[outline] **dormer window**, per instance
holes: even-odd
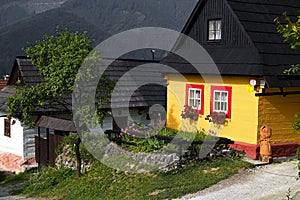
[[[214,20],[209,20],[208,23],[208,40],[211,41],[216,41],[221,40],[221,35],[222,35],[221,31],[221,27],[222,21],[221,19],[212,19]]]

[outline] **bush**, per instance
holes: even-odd
[[[70,134],[70,135],[66,137],[62,140],[60,144],[56,150],[57,155],[61,154],[62,153],[65,146],[68,145],[71,147],[73,154],[74,157],[76,157],[75,152],[75,144],[78,138],[78,135],[76,134]],[[95,160],[94,158],[89,152],[83,145],[81,142],[80,147],[80,153],[82,161],[87,163],[89,162],[93,162]]]

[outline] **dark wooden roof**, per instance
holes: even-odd
[[[283,41],[283,37],[277,31],[277,26],[274,20],[276,17],[283,18],[282,13],[287,12],[287,14],[295,19],[299,15],[300,5],[300,1],[298,0],[227,0],[230,6],[238,18],[240,22],[254,44],[261,58],[261,64],[263,64],[264,70],[264,75],[281,74],[283,68],[287,68],[293,64],[300,63],[300,51],[291,49],[289,44]]]
[[[9,82],[8,80],[8,85],[15,85],[18,81],[28,86],[32,86],[36,84],[44,81],[44,79],[38,72],[37,68],[33,65],[28,57],[24,56],[17,56],[14,62],[13,67],[11,72]]]
[[[139,80],[150,81],[148,82],[154,81],[163,85],[165,84],[162,74],[153,70],[149,70],[146,74],[143,70],[143,72],[137,73],[135,78],[128,78],[122,81],[120,89],[116,92],[117,99],[113,99],[114,103],[114,107],[121,108],[126,108],[128,105],[126,99],[130,98],[129,106],[132,108],[144,107],[148,107],[155,104],[159,104],[165,107],[165,93],[166,89],[162,86],[154,84],[149,84],[136,89],[135,88],[139,81]],[[7,85],[15,85],[18,81],[28,86],[32,86],[45,80],[40,76],[35,66],[31,63],[29,58],[22,56],[18,56],[15,61],[10,77],[11,77]],[[153,62],[151,61],[132,60],[124,59],[115,60],[107,69],[105,73],[106,73],[111,80],[117,81],[127,72],[133,68],[140,65]],[[71,95],[67,95],[60,99],[71,105]],[[108,109],[112,107],[110,103],[104,107]],[[130,97],[128,91],[135,91]],[[57,110],[50,109],[49,112]],[[58,110],[64,110],[62,108]],[[43,112],[47,112],[44,109]]]
[[[147,107],[151,106],[155,104],[159,104],[165,107],[165,101],[166,89],[163,85],[165,85],[165,82],[163,78],[163,74],[159,72],[152,68],[150,68],[146,71],[137,70],[133,71],[129,74],[125,73],[140,65],[152,63],[152,61],[132,60],[126,60],[116,60],[107,68],[106,73],[112,81],[120,81],[118,84],[120,85],[119,89],[114,91],[116,96],[118,96],[118,99],[114,99],[114,107],[126,107],[126,99],[130,98],[130,107]],[[148,84],[136,89],[137,85],[143,85],[144,82],[149,83],[158,83],[161,85],[154,84]],[[129,91],[134,91],[134,93],[130,96]],[[122,81],[119,77],[123,77]]]
[[[39,127],[47,128],[55,130],[64,131],[72,132],[76,132],[76,129],[74,124],[72,120],[69,120],[57,118],[46,116],[41,116],[36,123],[36,126]]]
[[[14,86],[7,85],[7,86],[3,88],[0,92],[0,112],[6,113],[7,109],[6,98],[9,96],[14,95],[16,91],[15,90]]]
[[[300,63],[300,51],[291,49],[288,43],[283,42],[283,38],[277,31],[277,26],[274,20],[276,17],[283,18],[281,13],[286,12],[290,16],[295,17],[299,15],[300,5],[300,1],[296,0],[203,0],[199,1],[182,31],[182,32],[195,40],[205,48],[216,64],[221,74],[226,75],[242,75],[261,76],[282,75],[284,69],[288,68],[293,64]],[[173,54],[169,54],[162,62],[177,69],[182,73],[189,74],[198,73],[191,65],[181,58]],[[219,42],[212,42],[207,40],[207,29],[208,19],[222,18],[222,40]],[[180,37],[173,50],[179,49],[185,41]]]

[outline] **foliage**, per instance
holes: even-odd
[[[288,16],[287,15],[286,11],[284,14],[283,12],[284,22],[283,24],[279,18],[280,17],[275,18],[274,21],[275,21],[277,25],[277,29],[279,33],[283,36],[285,41],[290,43],[291,48],[294,49],[300,46],[300,16],[297,16],[297,19],[292,19]]]
[[[151,137],[157,134],[158,130],[154,128],[146,126],[142,124],[136,122],[132,122],[129,126],[123,129],[121,129],[119,136],[122,140],[123,141],[122,146],[126,147],[134,151],[135,152],[154,152],[161,148],[165,146],[165,145],[164,141]]]
[[[47,168],[42,169],[36,173],[32,174],[32,175],[29,182],[27,187],[25,189],[26,192],[32,191],[34,195],[38,195],[39,194],[34,194],[35,191],[41,191],[45,190],[45,191],[49,190],[47,195],[51,194],[51,190],[55,189],[56,187],[60,187],[60,185],[73,179],[75,179],[75,172],[68,168],[62,168],[58,170],[54,168],[49,167]]]
[[[167,173],[160,172],[145,174],[136,174],[117,171],[106,166],[99,162],[96,163],[90,171],[82,176],[81,179],[76,179],[75,173],[66,169],[61,169],[57,171],[52,168],[46,168],[33,175],[33,177],[23,191],[23,194],[38,197],[47,197],[66,200],[70,199],[74,200],[79,199],[149,199],[168,199],[177,198],[189,193],[193,193],[208,187],[220,181],[229,177],[238,172],[240,168],[251,167],[250,165],[238,160],[234,160],[227,158],[223,158],[209,162],[205,162],[189,165],[184,168],[171,171]],[[213,168],[218,170],[211,170]]]
[[[7,98],[8,108],[8,117],[17,117],[21,119],[24,124],[33,125],[34,120],[32,113],[35,111],[47,111],[47,109],[51,109],[51,111],[58,111],[67,113],[71,113],[71,107],[70,96],[73,89],[76,76],[82,63],[92,49],[91,45],[92,41],[88,38],[86,33],[71,32],[67,29],[63,30],[57,29],[56,35],[52,36],[47,36],[42,40],[33,45],[30,45],[24,49],[26,53],[30,58],[32,63],[38,70],[41,76],[45,81],[32,86],[21,85],[17,87],[16,95]],[[100,89],[106,92],[98,100],[98,115],[101,122],[103,118],[99,109],[106,101],[113,88],[113,84],[111,84],[104,78],[107,84],[108,85],[100,84],[98,85],[103,87]],[[90,57],[94,60],[89,64],[94,65],[101,59],[96,53],[92,53]],[[91,72],[83,74],[89,78],[96,75]]]
[[[215,112],[211,113],[212,114],[206,116],[205,120],[209,120],[209,122],[212,122],[214,124],[225,124],[226,120],[226,113],[222,112]]]
[[[292,49],[295,49],[299,47],[300,45],[300,16],[297,16],[297,18],[290,19],[292,18],[286,15],[288,14],[286,12],[282,14],[284,18],[283,23],[279,17],[277,17],[273,20],[276,22],[277,26],[278,33],[280,33],[283,37],[285,42],[289,42]],[[288,69],[284,70],[284,73],[289,74],[294,74],[299,71],[299,64],[294,63],[296,64],[294,65],[293,65]]]
[[[134,151],[135,152],[155,152],[160,149],[166,147],[170,141],[175,137],[178,139],[182,139],[186,141],[203,141],[207,135],[203,131],[199,131],[195,133],[180,131],[172,130],[167,128],[157,129],[153,128],[134,122],[127,127],[121,130],[119,137],[122,141],[122,146]],[[170,140],[166,140],[158,139],[158,138],[154,136],[169,136]],[[193,147],[199,149],[201,145],[192,145]],[[173,150],[178,149],[177,145],[173,145]],[[169,148],[171,146],[168,146],[168,150]]]
[[[298,115],[296,113],[294,121],[293,126],[294,131],[299,132],[300,132],[300,119]]]
[[[181,116],[183,119],[190,118],[192,120],[197,121],[199,117],[199,113],[198,110],[193,108],[192,106],[184,105],[184,109],[181,114]]]
[[[68,145],[70,147],[71,147],[74,158],[76,156],[75,153],[75,144],[78,138],[78,135],[76,134],[71,134],[67,136],[60,142],[60,143],[57,149],[56,150],[56,154],[58,155],[62,153],[65,146]],[[84,163],[93,162],[95,160],[94,158],[84,146],[81,142],[80,147],[80,148],[79,148],[82,161],[86,162]]]

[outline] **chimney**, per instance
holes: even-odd
[[[3,79],[6,81],[8,81],[10,76],[11,75],[4,75]]]
[[[0,90],[2,90],[7,84],[10,76],[9,75],[5,75],[4,77],[3,75],[3,80],[0,80]]]

